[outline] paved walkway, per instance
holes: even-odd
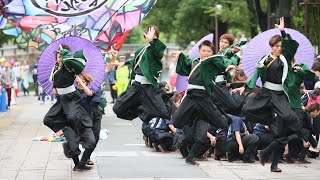
[[[285,172],[281,173],[271,173],[269,169],[270,163],[263,167],[258,163],[251,164],[235,163],[229,163],[225,161],[216,161],[212,159],[206,162],[201,162],[200,166],[193,166],[185,164],[179,153],[157,153],[152,149],[145,147],[142,139],[141,126],[141,122],[137,120],[133,121],[128,121],[118,120],[111,110],[113,106],[108,104],[106,110],[106,114],[103,118],[102,127],[109,129],[109,139],[100,141],[96,150],[93,155],[93,159],[96,163],[93,170],[86,172],[72,172],[73,163],[63,155],[62,150],[61,142],[46,142],[32,141],[32,138],[39,136],[47,136],[52,132],[42,122],[43,117],[51,105],[49,101],[44,105],[40,105],[35,97],[30,96],[28,97],[18,97],[18,105],[12,106],[11,112],[0,113],[0,179],[26,179],[30,180],[43,179],[65,180],[72,179],[112,179],[163,180],[193,179],[198,180],[221,179],[320,179],[320,159],[312,159],[312,164],[305,165],[295,164],[280,164],[279,166]]]

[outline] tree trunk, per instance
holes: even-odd
[[[291,26],[291,11],[292,1],[290,0],[282,0],[280,1],[279,2],[279,15],[280,17],[284,17],[285,19],[285,27],[286,27],[290,28]]]
[[[250,29],[251,37],[253,37],[257,35],[258,34],[257,29],[257,18],[255,9],[254,0],[246,0],[249,12],[250,20],[251,24]]]
[[[258,17],[258,21],[260,29],[262,30],[260,31],[266,31],[267,29],[267,18],[268,18],[266,14],[266,13],[263,12],[261,8],[260,1],[261,0],[255,0],[255,4]]]

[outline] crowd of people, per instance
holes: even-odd
[[[11,60],[12,61],[7,61],[1,62],[0,71],[0,80],[1,78],[0,89],[5,92],[1,94],[3,95],[1,96],[5,96],[6,102],[1,102],[6,104],[6,111],[10,111],[11,105],[16,103],[16,97],[20,96],[19,92],[23,91],[23,96],[29,96],[29,72],[31,68],[29,66],[24,60],[22,64],[20,62]]]

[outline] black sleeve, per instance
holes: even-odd
[[[280,32],[282,33],[281,34],[282,38],[286,38],[286,34],[284,30]]]

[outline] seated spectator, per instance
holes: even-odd
[[[173,134],[171,133],[168,125],[171,124],[170,120],[166,120],[158,117],[157,118],[153,118],[149,123],[150,124],[150,128],[149,137],[152,144],[156,151],[167,152],[172,151],[173,138]]]
[[[186,125],[183,130],[186,139],[185,140],[184,148],[187,148],[188,152],[188,155],[185,162],[192,165],[200,165],[195,161],[204,161],[208,160],[207,157],[207,152],[210,148],[211,147],[211,143],[207,133],[210,126],[209,124],[204,121],[200,120],[197,120],[192,126]]]
[[[320,123],[320,106],[318,102],[313,102],[315,103],[310,104],[305,107],[305,109],[310,115],[313,120],[312,127],[312,131],[313,133],[316,137],[316,141],[319,142]]]
[[[214,146],[214,150],[213,157],[215,160],[219,160],[222,158],[226,158],[226,154],[228,151],[228,143],[227,138],[228,130],[228,126],[226,126],[226,127],[222,129],[218,129],[212,133],[208,132],[208,136],[210,140],[212,145]]]
[[[239,156],[245,164],[246,163],[253,163],[255,162],[254,157],[254,150],[259,139],[257,135],[251,134],[247,134],[246,129],[246,127],[243,121],[243,118],[237,116],[229,115],[232,119],[232,123],[229,127],[228,132],[228,154],[227,152],[228,161],[231,162],[237,160]]]
[[[319,97],[320,93],[320,89],[315,89],[314,91],[310,92],[309,93],[309,98],[307,104],[311,104],[315,102],[320,103],[320,95]]]

